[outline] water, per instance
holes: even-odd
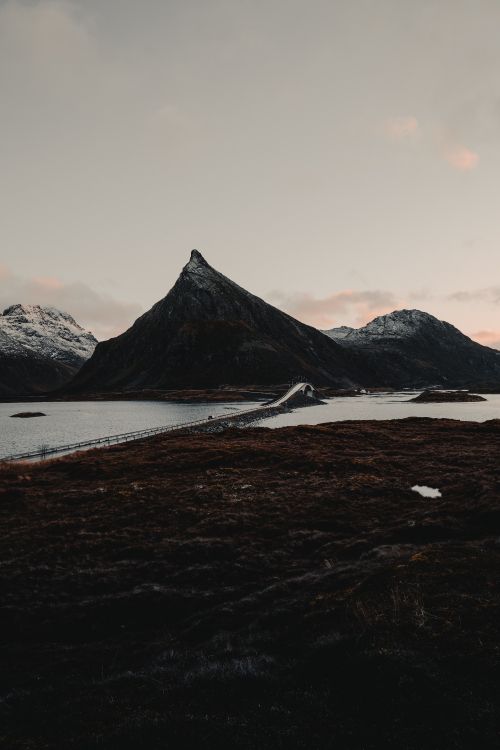
[[[252,408],[256,403],[223,403],[179,404],[167,402],[143,401],[106,401],[100,402],[72,402],[14,403],[0,404],[0,458],[12,454],[37,450],[43,445],[53,447],[130,431],[177,424]],[[487,401],[472,403],[416,404],[407,402],[415,393],[406,392],[395,394],[380,394],[330,399],[323,405],[302,408],[253,423],[270,428],[295,425],[348,420],[397,419],[413,416],[482,421],[500,417],[500,394],[486,395]],[[27,419],[11,419],[10,415],[24,411],[40,411],[46,413],[46,417]]]
[[[369,394],[360,396],[329,399],[324,405],[302,408],[261,421],[258,425],[274,428],[278,427],[350,420],[373,420],[400,419],[410,417],[425,417],[455,419],[469,421],[483,421],[500,418],[500,394],[484,395],[487,401],[481,402],[426,404],[407,402],[421,391],[384,394]]]
[[[37,450],[43,445],[51,447],[88,440],[125,432],[177,424],[225,414],[231,414],[238,410],[251,408],[252,404],[246,403],[213,403],[183,404],[149,401],[104,401],[93,402],[0,403],[0,458],[8,455]],[[35,418],[11,418],[11,415],[22,411],[42,412],[48,416]]]

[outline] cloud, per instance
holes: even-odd
[[[35,72],[47,83],[47,73],[52,78],[70,83],[75,71],[62,69],[63,63],[79,66],[91,63],[95,53],[92,37],[83,23],[75,4],[66,0],[40,0],[34,3],[25,3],[18,0],[8,0],[0,8],[0,31],[1,53],[10,59],[17,59],[21,68]]]
[[[345,290],[323,298],[318,298],[313,295],[300,293],[289,295],[276,291],[271,292],[269,296],[277,306],[296,318],[306,323],[321,329],[326,329],[339,325],[348,323],[358,326],[364,325],[375,317],[392,311],[398,307],[398,301],[391,292],[376,290],[361,291]]]
[[[400,116],[387,119],[384,124],[384,129],[386,134],[390,139],[398,141],[413,140],[419,136],[420,132],[420,128],[417,119],[413,116]]]
[[[471,334],[471,338],[477,341],[482,344],[493,348],[500,349],[500,331],[482,330],[475,332]]]
[[[492,286],[470,291],[457,291],[447,296],[449,300],[468,303],[473,302],[486,302],[496,304],[500,304],[500,287],[496,286]]]
[[[33,280],[41,289],[50,290],[58,290],[64,287],[63,283],[58,279],[54,277],[38,277]]]
[[[77,134],[85,128],[95,128],[98,124],[109,127],[117,122],[122,109],[136,90],[135,68],[125,69],[102,42],[96,15],[92,10],[92,4],[68,0],[0,0],[0,86],[2,93],[0,113],[13,127],[36,121],[38,139],[50,135],[66,139],[71,129]]]
[[[446,161],[455,169],[459,171],[469,171],[473,170],[478,166],[479,160],[479,155],[475,152],[463,145],[459,144],[450,145],[444,147],[443,155]]]
[[[465,145],[447,129],[437,139],[437,147],[441,155],[449,165],[458,171],[465,172],[475,170],[479,163],[479,154]],[[387,137],[391,140],[399,142],[414,142],[422,137],[422,131],[416,116],[397,116],[386,119],[384,123],[384,130]]]
[[[65,283],[55,277],[49,277],[26,279],[10,274],[5,267],[0,267],[0,310],[4,309],[10,305],[17,303],[51,305],[71,314],[79,324],[90,330],[101,340],[116,336],[130,326],[142,311],[139,305],[116,300],[108,294],[98,292],[82,282]],[[5,272],[2,276],[2,268]]]

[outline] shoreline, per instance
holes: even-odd
[[[0,398],[0,403],[62,402],[109,401],[162,401],[176,403],[234,403],[249,401],[270,400],[277,398],[289,389],[290,384],[286,383],[267,386],[253,386],[195,389],[190,388],[184,389],[154,390],[146,389],[138,391],[81,394],[41,394],[33,396],[6,397]],[[367,393],[380,393],[403,392],[395,389],[388,389],[382,388],[366,390],[362,389],[339,389],[320,387],[316,390],[322,398],[357,396]],[[415,389],[405,389],[409,391]]]
[[[128,391],[75,394],[62,393],[9,396],[0,397],[0,403],[38,403],[120,401],[152,401],[182,404],[197,403],[239,403],[270,400],[277,398],[289,388],[290,384],[285,383],[266,386],[259,385],[235,386],[226,386],[219,388],[187,388],[162,390],[152,389],[144,389],[137,391]],[[355,398],[364,395],[379,395],[395,393],[409,393],[431,391],[440,394],[452,391],[483,395],[491,395],[500,393],[499,386],[488,386],[436,387],[422,384],[404,388],[385,387],[361,388],[345,388],[317,387],[319,398],[351,397]]]

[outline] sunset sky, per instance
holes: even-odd
[[[102,339],[121,331],[170,289],[193,247],[201,250],[210,263],[243,286],[304,321],[320,327],[363,324],[378,314],[402,307],[418,307],[451,322],[481,342],[500,347],[500,81],[499,0],[112,0],[0,0],[0,306],[18,302],[52,304],[67,310]]]

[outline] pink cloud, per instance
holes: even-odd
[[[142,311],[139,305],[115,299],[107,293],[98,292],[82,282],[65,283],[56,277],[42,277],[27,279],[11,274],[5,266],[0,266],[0,312],[10,305],[16,303],[50,305],[71,314],[80,325],[92,331],[97,338],[102,340],[118,335],[131,325]]]
[[[343,324],[349,324],[359,326],[363,325],[379,315],[393,311],[398,305],[398,301],[391,292],[376,290],[361,291],[345,290],[323,298],[317,298],[312,295],[301,293],[286,295],[277,291],[271,292],[269,296],[282,309],[294,317],[312,326],[325,330]]]
[[[485,330],[481,330],[471,334],[471,338],[486,346],[494,348],[500,349],[500,331]]]
[[[394,140],[401,141],[415,138],[419,133],[419,124],[417,120],[414,116],[400,116],[389,118],[385,121],[384,128],[388,137]]]
[[[452,146],[446,146],[444,152],[444,157],[449,164],[458,171],[471,171],[477,167],[479,160],[479,155],[463,145],[454,145]]]
[[[54,277],[39,277],[33,279],[33,284],[40,287],[40,289],[49,290],[54,290],[63,288],[63,283],[58,279]]]

